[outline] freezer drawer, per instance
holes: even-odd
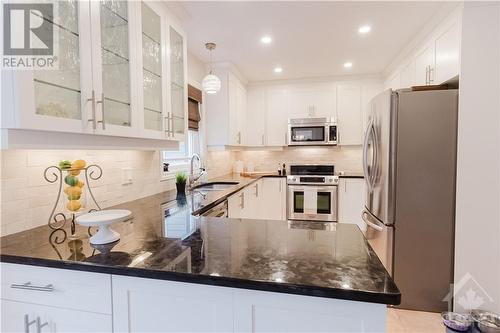
[[[394,234],[394,229],[393,225],[385,225],[376,219],[369,211],[365,210],[362,214],[362,218],[366,226],[366,230],[364,231],[365,237],[375,252],[390,275],[393,276],[393,256]]]

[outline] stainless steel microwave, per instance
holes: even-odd
[[[287,144],[290,146],[311,145],[337,145],[337,124],[329,118],[295,118],[293,119],[289,119],[288,126]]]

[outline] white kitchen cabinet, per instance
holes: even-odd
[[[34,266],[2,263],[1,268],[1,332],[37,332],[37,322],[28,325],[30,330],[26,330],[25,321],[25,314],[30,322],[39,318],[41,324],[47,323],[40,332],[112,332],[111,275]]]
[[[187,83],[187,53],[186,34],[176,25],[169,22],[168,36],[169,72],[168,72],[170,91],[169,95],[170,99],[168,112],[167,129],[168,137],[177,140],[183,141],[186,137],[188,125],[188,107],[187,102],[188,98]]]
[[[385,318],[387,309],[387,305],[332,299],[256,291],[237,290],[234,297],[239,301],[234,303],[234,332],[253,332],[257,333],[280,332],[363,332],[386,332]]]
[[[435,51],[433,42],[425,47],[422,51],[418,53],[415,59],[415,76],[414,85],[430,85],[434,83],[435,67]]]
[[[17,332],[21,333],[38,332],[62,333],[69,332],[113,332],[112,327],[112,315],[80,311],[63,308],[6,300],[1,299],[1,331],[12,333]]]
[[[138,136],[139,112],[132,112],[138,108],[137,102],[138,86],[137,74],[139,66],[136,49],[140,47],[134,34],[138,25],[136,12],[139,3],[120,1],[113,2],[97,1],[91,1],[90,6],[92,50],[92,91],[94,95],[91,98],[92,110],[89,121],[96,134],[123,136]]]
[[[243,218],[243,210],[245,206],[245,193],[242,189],[236,193],[228,197],[228,217],[231,218]]]
[[[58,8],[59,16],[53,27],[59,33],[59,46],[61,55],[59,59],[59,70],[2,70],[2,128],[40,129],[63,132],[85,133],[93,131],[88,121],[92,116],[92,106],[88,99],[92,97],[92,78],[90,14],[88,1],[62,2]]]
[[[232,290],[228,288],[194,284],[113,275],[113,322],[114,332],[233,332],[233,299]]]
[[[445,82],[458,75],[459,71],[460,49],[460,30],[459,23],[458,21],[449,26],[435,41],[435,80],[437,84]]]
[[[361,103],[361,87],[358,85],[339,85],[337,88],[337,116],[338,130],[337,132],[339,145],[361,145],[363,138],[363,109]]]
[[[364,208],[366,191],[365,188],[365,180],[362,178],[341,178],[339,183],[338,196],[338,214],[339,212],[338,221],[341,223],[346,223],[357,224],[361,230],[365,230],[366,226],[363,222],[361,216]]]
[[[271,177],[267,178],[262,178],[261,187],[261,196],[259,202],[259,210],[262,218],[272,220],[285,220],[287,215],[286,214],[286,178],[277,178]]]
[[[228,218],[235,218],[258,219],[278,220],[282,220],[286,219],[286,178],[282,178],[264,177],[248,185],[228,198]]]
[[[294,89],[290,89],[289,94],[289,118],[323,117],[335,117],[335,93],[334,89],[330,89],[318,87],[310,87],[312,88]]]
[[[262,146],[266,145],[266,90],[263,88],[256,87],[247,89],[247,104],[245,121],[246,123],[243,144],[250,146]]]
[[[221,79],[221,90],[216,94],[207,94],[205,98],[205,107],[207,132],[207,146],[237,146],[243,144],[244,129],[246,116],[246,89],[241,81],[228,69],[222,68],[216,71],[217,76]]]
[[[284,88],[270,88],[267,92],[266,124],[266,146],[283,146],[287,144],[287,138],[286,140],[288,125],[288,109],[289,105],[288,94],[288,90]]]
[[[182,37],[182,43],[173,42],[172,33],[168,33],[167,27],[172,31],[172,23],[165,8],[152,2],[118,1],[84,1],[60,3],[54,29],[58,29],[59,43],[59,70],[24,70],[4,72],[2,76],[2,96],[9,96],[2,99],[2,128],[9,130],[41,130],[53,132],[65,132],[69,134],[91,134],[142,139],[182,140],[187,124],[185,98],[187,91],[185,58],[186,54],[185,37],[180,29],[176,29]],[[166,65],[176,61],[181,57],[179,82],[183,86],[181,98],[177,98],[166,79],[175,70]],[[167,52],[167,42],[174,52]],[[26,140],[33,138],[27,131]],[[102,141],[103,145],[112,141]],[[60,141],[66,141],[62,135]],[[176,51],[177,44],[181,48]]]
[[[167,112],[166,90],[167,82],[166,76],[167,71],[166,66],[165,52],[167,39],[166,34],[167,31],[166,22],[160,14],[162,10],[158,4],[153,2],[141,2],[140,10],[137,14],[141,23],[141,29],[136,30],[136,36],[141,42],[141,47],[136,50],[139,52],[138,58],[139,66],[142,70],[139,79],[140,90],[144,93],[139,94],[139,106],[143,111],[143,115],[139,120],[139,122],[143,137],[158,138],[162,138],[169,134],[168,129],[169,114]]]

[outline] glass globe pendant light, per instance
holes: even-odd
[[[208,94],[214,94],[221,90],[221,82],[219,78],[215,75],[213,74],[212,63],[211,51],[215,49],[217,44],[213,43],[206,43],[205,45],[208,50],[209,50],[210,58],[210,69],[209,74],[205,76],[202,82],[202,87],[204,91]]]

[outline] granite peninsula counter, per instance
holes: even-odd
[[[135,288],[140,284],[130,280],[158,281],[176,285],[176,290],[197,290],[198,286],[220,290],[232,290],[232,319],[236,315],[235,294],[244,302],[244,294],[252,298],[269,296],[273,301],[288,296],[302,305],[312,302],[308,306],[314,309],[319,303],[345,319],[359,305],[360,327],[357,323],[352,328],[352,332],[369,324],[376,330],[385,328],[385,304],[399,304],[401,295],[397,287],[356,225],[328,223],[295,223],[280,221],[208,218],[192,216],[192,212],[199,208],[195,197],[176,198],[175,192],[166,192],[114,207],[129,209],[134,213],[130,221],[115,225],[113,229],[121,234],[121,239],[114,244],[95,246],[90,244],[87,229],[76,225],[76,237],[69,236],[69,229],[54,231],[44,226],[1,238],[0,256],[2,267],[27,265],[48,267],[57,269],[99,273],[111,276],[113,281],[113,305],[115,301],[115,287],[131,285]],[[165,206],[168,202],[170,214],[165,214]],[[293,305],[293,301],[288,300],[282,304]],[[315,322],[319,320],[315,314],[311,320]],[[334,316],[337,323],[343,321]],[[176,208],[172,213],[172,202]]]

